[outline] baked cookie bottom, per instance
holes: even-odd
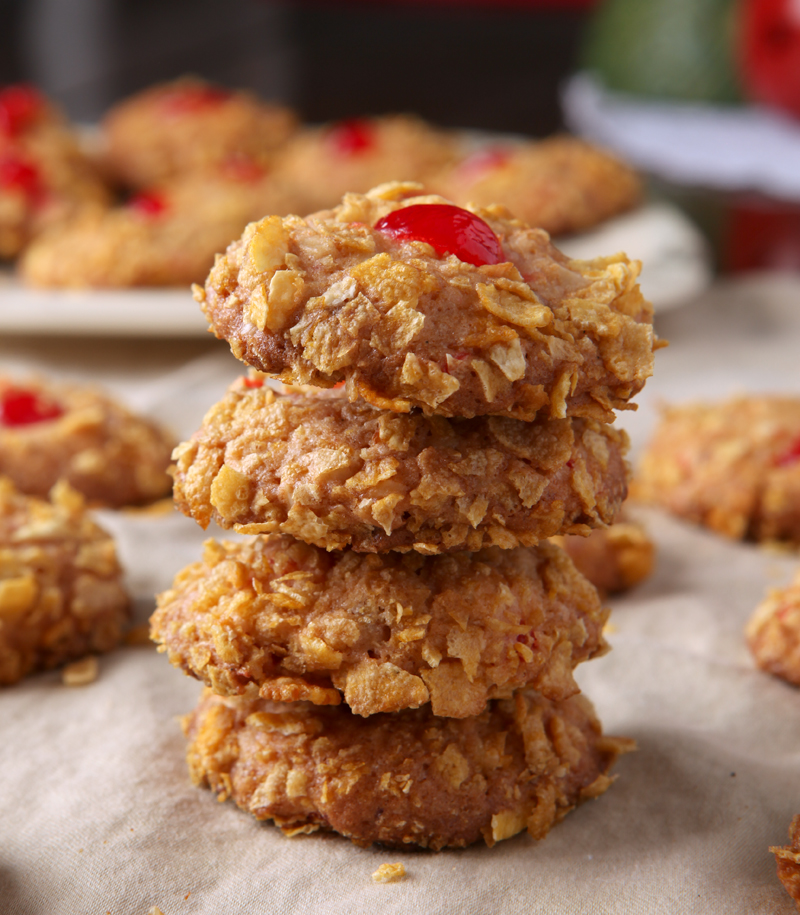
[[[436,718],[428,708],[361,719],[347,709],[218,697],[206,690],[196,710],[184,719],[190,773],[194,782],[215,791],[221,801],[228,798],[260,820],[272,820],[288,835],[332,829],[360,845],[416,846],[433,849],[466,846],[483,838],[489,846],[525,830],[537,840],[581,801],[601,795],[613,781],[607,773],[620,753],[633,749],[633,741],[604,736],[590,703],[580,695],[554,703],[531,691],[518,692],[512,699],[495,701],[479,716],[459,720]]]
[[[491,698],[507,696],[520,687],[533,686],[549,698],[562,699],[578,692],[572,673],[576,664],[603,654],[607,648],[602,632],[607,616],[595,589],[576,569],[565,553],[551,543],[505,551],[498,548],[428,557],[413,553],[358,554],[351,551],[328,552],[283,535],[232,543],[207,542],[203,562],[192,564],[178,575],[172,588],[159,596],[150,632],[174,665],[205,682],[218,693],[289,701],[306,700],[322,705],[348,704],[354,713],[365,716],[431,704],[435,715],[462,718],[480,713]]]
[[[629,489],[631,498],[660,506],[671,513],[733,539],[772,540],[800,543],[800,398],[761,396],[737,398],[717,404],[699,403],[667,408],[655,433],[641,459]]]
[[[167,472],[173,441],[169,434],[154,423],[131,412],[97,389],[51,382],[36,377],[20,382],[0,374],[0,473],[12,479],[17,487],[28,494],[45,497],[55,483],[63,479],[84,495],[91,504],[112,507],[150,502],[167,495],[171,488],[171,480]],[[26,414],[22,423],[7,422],[5,416],[16,409]]]
[[[7,478],[0,477],[0,685],[15,683],[27,674],[56,667],[91,652],[106,652],[117,645],[129,616],[129,600],[122,583],[122,574],[112,539],[86,515],[82,498],[62,482],[54,488],[50,502],[22,495]]]

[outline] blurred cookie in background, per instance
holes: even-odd
[[[95,163],[82,149],[77,134],[57,108],[32,86],[17,84],[0,89],[0,259],[11,259],[46,228],[74,217],[85,210],[108,205],[110,195]]]
[[[155,85],[120,102],[109,111],[101,124],[106,160],[110,172],[122,185],[134,188],[148,187],[199,169],[204,169],[239,155],[263,165],[269,162],[275,151],[297,129],[297,120],[293,112],[285,106],[262,100],[251,92],[224,88],[195,77],[186,76],[171,82]]]
[[[19,381],[0,375],[0,474],[9,478],[23,493],[44,497],[58,481],[64,480],[95,506],[116,507],[151,502],[170,494],[171,480],[167,472],[173,443],[171,436],[151,421],[135,415],[103,393],[93,388],[57,383],[35,378]]]

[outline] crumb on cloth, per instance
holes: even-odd
[[[391,883],[398,882],[406,877],[406,871],[403,863],[383,863],[372,875],[372,880],[376,883]]]
[[[97,679],[99,671],[98,659],[94,656],[87,656],[87,657],[69,664],[64,667],[62,671],[62,681],[63,685],[71,687],[88,685]]]

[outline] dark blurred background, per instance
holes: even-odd
[[[23,80],[37,84],[63,106],[75,121],[95,122],[113,101],[154,82],[190,72],[235,87],[246,87],[295,107],[303,118],[311,122],[367,114],[410,110],[444,126],[460,126],[541,136],[563,127],[558,97],[560,84],[576,67],[591,0],[524,0],[501,2],[292,2],[285,0],[29,0],[0,0],[0,84]]]

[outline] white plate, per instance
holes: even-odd
[[[10,272],[0,273],[0,332],[93,336],[194,337],[208,333],[207,322],[188,289],[74,290],[36,290],[23,287]],[[664,204],[650,204],[583,235],[556,240],[556,244],[572,257],[585,258],[622,251],[643,261],[642,289],[659,311],[688,303],[708,287],[712,275],[705,243],[699,232],[678,209]]]
[[[184,337],[200,336],[208,332],[208,323],[188,289],[72,290],[35,290],[24,287],[9,273],[0,273],[0,332],[90,336],[95,335],[115,336]]]

